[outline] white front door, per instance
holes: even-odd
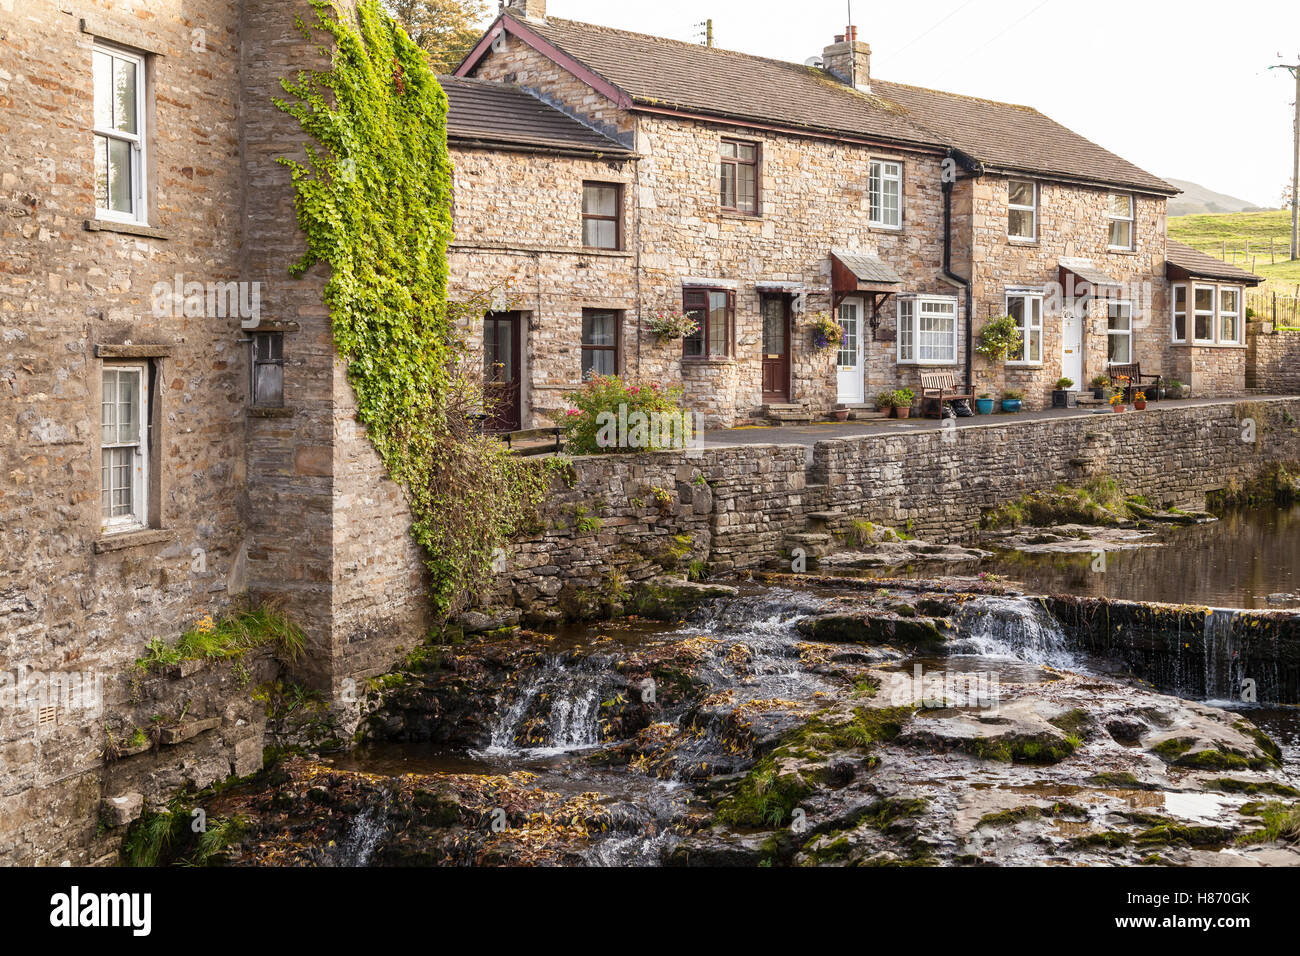
[[[850,300],[840,304],[838,320],[845,333],[845,337],[838,352],[837,392],[839,404],[861,404],[865,401],[864,366],[864,355],[862,303],[858,300]]]
[[[1061,316],[1062,330],[1062,377],[1070,378],[1074,383],[1073,391],[1082,388],[1083,366],[1083,355],[1082,340],[1083,324],[1080,307],[1073,301],[1067,302]]]

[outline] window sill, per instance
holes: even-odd
[[[1135,249],[1125,248],[1108,247],[1107,252],[1109,255],[1130,256],[1137,256],[1139,252]]]
[[[1008,236],[1008,243],[1013,246],[1030,248],[1040,246],[1040,240],[1036,239],[1018,238]]]
[[[900,365],[922,367],[936,367],[940,368],[947,367],[957,367],[958,363],[956,360],[929,361],[913,360],[896,360],[896,364]]]
[[[264,419],[287,419],[296,416],[296,409],[292,408],[282,407],[250,406],[248,410],[248,414],[250,418]]]
[[[763,219],[762,213],[745,213],[734,210],[719,209],[718,214],[721,218],[757,222]]]
[[[138,223],[121,222],[107,219],[90,219],[84,221],[84,227],[86,231],[97,232],[109,232],[162,240],[167,240],[171,238],[169,234],[158,228]]]
[[[1041,361],[1025,362],[1016,362],[1008,361],[1003,364],[1008,368],[1033,370],[1043,368],[1045,364]]]
[[[730,357],[717,357],[713,358],[682,358],[682,371],[692,368],[700,368],[716,366],[727,366],[735,364],[735,359]]]
[[[155,529],[141,529],[143,530],[112,533],[101,533],[100,537],[93,542],[93,550],[97,555],[174,541],[175,537],[171,532]]]
[[[1242,343],[1212,342],[1204,341],[1189,342],[1176,342],[1172,343],[1174,347],[1181,348],[1224,349],[1246,349],[1247,345]]]
[[[902,234],[904,230],[902,226],[894,226],[878,223],[869,223],[869,230],[873,232],[878,232],[890,234]]]

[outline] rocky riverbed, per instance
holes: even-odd
[[[240,820],[239,837],[225,852],[228,863],[286,865],[1292,865],[1300,863],[1295,808],[1300,805],[1300,765],[1242,713],[1172,696],[1134,679],[1119,662],[1088,657],[1043,604],[978,578],[873,582],[772,577],[720,592],[684,621],[664,625],[632,620],[547,635],[514,629],[420,650],[402,673],[380,683],[353,752],[292,756],[255,781],[212,798],[209,816]]]

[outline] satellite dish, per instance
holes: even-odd
[[[805,66],[813,68],[821,68],[823,65],[823,61],[821,57],[814,56],[809,58],[805,62]]]

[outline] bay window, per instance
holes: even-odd
[[[1238,344],[1241,340],[1241,291],[1237,288],[1227,288],[1221,287],[1219,293],[1219,332],[1218,341],[1222,344]]]
[[[1186,285],[1179,284],[1172,287],[1173,324],[1173,339],[1174,343],[1183,343],[1187,342],[1188,289]]]
[[[1038,293],[1013,293],[1007,295],[1007,314],[1014,318],[1021,335],[1022,343],[1019,351],[1007,354],[1007,364],[1041,364],[1043,337],[1042,323],[1043,307],[1043,295]]]
[[[1241,345],[1244,341],[1243,289],[1239,286],[1206,285],[1192,285],[1192,316],[1191,345]],[[1173,285],[1173,342],[1187,345],[1188,286],[1181,284]]]
[[[902,183],[902,163],[874,159],[869,166],[870,218],[870,225],[877,228],[897,229],[901,228]]]
[[[93,106],[94,188],[97,217],[125,222],[142,223],[147,221],[145,202],[145,71],[143,57],[97,43],[92,52],[94,101]]]
[[[1215,310],[1216,291],[1214,286],[1196,286],[1194,290],[1194,338],[1195,342],[1212,344],[1214,340]]]
[[[904,364],[954,365],[957,361],[957,299],[949,297],[930,297],[908,296],[899,298],[899,318],[897,352],[897,362]]]

